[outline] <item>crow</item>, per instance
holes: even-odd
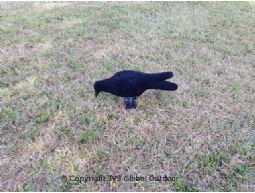
[[[169,71],[170,72],[152,73],[147,73],[129,70],[124,70],[116,73],[111,77],[109,78],[97,81],[94,84],[95,96],[97,97],[100,92],[107,92],[113,94],[117,96],[124,97],[124,103],[126,108],[136,108],[135,98],[140,96],[148,89],[157,89],[161,90],[172,91],[177,90],[178,86],[174,83],[165,80],[173,77],[173,73]]]

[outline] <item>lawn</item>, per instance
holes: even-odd
[[[15,3],[0,2],[0,9],[0,168],[0,191],[255,191],[255,4],[251,2],[133,2],[79,2],[47,2],[23,2]],[[146,91],[138,100],[137,110],[124,110],[123,99],[104,93],[95,98],[93,88],[94,81],[111,76],[115,71],[130,69],[149,72],[173,71],[175,76],[170,80],[178,84],[178,91],[168,92],[152,90]],[[172,177],[170,181],[149,180],[151,175]],[[79,182],[82,177],[107,178],[105,181],[90,180]],[[119,180],[111,180],[108,175],[119,176]],[[131,181],[136,175],[141,180]]]

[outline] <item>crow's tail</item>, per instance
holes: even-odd
[[[178,86],[177,84],[171,82],[165,81],[161,81],[163,82],[159,82],[152,85],[149,89],[157,89],[161,90],[172,91],[177,90]]]
[[[169,71],[170,72],[164,72],[151,74],[152,78],[153,76],[154,81],[157,81],[155,82],[159,81],[163,81],[172,77],[173,77],[173,73]]]

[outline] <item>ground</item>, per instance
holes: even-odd
[[[181,2],[177,3],[171,2],[118,2],[86,3],[64,2],[53,3],[33,2],[5,3],[1,2],[0,7],[0,94],[1,98],[0,147],[0,190],[9,191],[167,191],[255,191],[255,36],[255,4],[251,2],[201,2],[197,3]],[[115,71],[130,69],[150,72],[173,71],[175,76],[170,80],[180,85],[176,92],[169,92],[150,90],[138,99],[138,106],[136,110],[127,110],[123,108],[123,99],[104,93],[95,98],[93,91],[93,81],[111,76]],[[78,177],[121,175],[121,180],[80,183],[69,179],[70,175]],[[150,175],[176,177],[169,181],[128,181],[123,179],[125,175],[150,176]],[[68,179],[64,180],[64,174]]]

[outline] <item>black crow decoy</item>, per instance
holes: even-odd
[[[169,82],[165,80],[172,77],[174,73],[170,72],[152,73],[146,73],[129,70],[124,70],[114,74],[112,77],[102,80],[96,81],[94,84],[95,96],[97,97],[100,92],[107,92],[113,94],[117,96],[124,97],[124,103],[126,108],[136,108],[135,98],[143,94],[147,89],[156,89],[170,91],[175,91],[178,87],[176,83]]]

